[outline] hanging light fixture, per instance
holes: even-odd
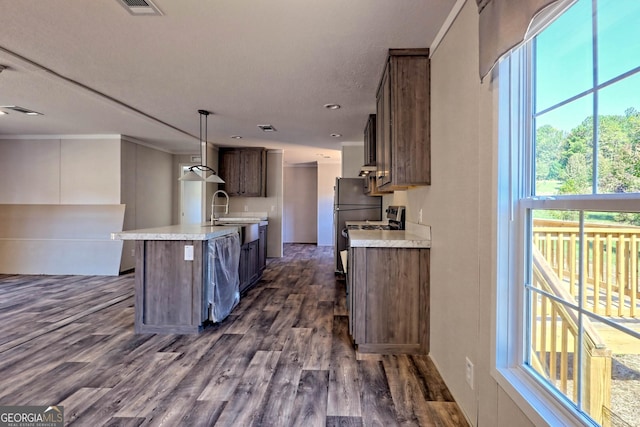
[[[181,181],[196,181],[214,183],[226,183],[217,174],[215,170],[206,165],[201,164],[189,167],[189,170],[178,179]],[[200,117],[200,134],[201,156],[201,160],[206,159],[208,116],[211,112],[204,110],[198,110]],[[207,178],[203,177],[208,172],[212,173]],[[196,170],[201,172],[204,174],[199,174],[195,172]],[[204,139],[203,136],[203,128],[204,130]]]

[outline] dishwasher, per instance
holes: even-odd
[[[226,318],[239,302],[240,297],[239,286],[240,239],[237,233],[208,241],[207,249],[207,260],[206,277],[204,293],[204,303],[208,308],[208,319],[215,323],[220,322]]]

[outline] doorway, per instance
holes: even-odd
[[[180,224],[199,224],[203,222],[202,217],[202,194],[203,186],[202,182],[194,181],[179,181],[180,185]],[[179,176],[184,175],[193,164],[180,164]],[[195,170],[196,173],[201,174],[201,171]]]

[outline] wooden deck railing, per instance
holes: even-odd
[[[640,254],[640,227],[609,225],[595,225],[585,224],[584,232],[585,246],[584,244],[585,286],[582,296],[584,308],[601,315],[616,317],[640,317],[640,277],[638,273]],[[570,293],[575,301],[578,295],[579,261],[579,225],[575,222],[535,219],[533,230],[534,243],[559,277],[568,283]]]
[[[536,296],[531,309],[532,320],[531,324],[532,366],[567,396],[577,402],[578,397],[575,376],[578,371],[579,324],[577,313],[543,294],[532,293]],[[610,406],[611,394],[611,352],[587,318],[583,317],[583,356],[585,360],[583,371],[583,405],[586,412],[599,423],[603,425],[607,422],[606,411]],[[572,301],[567,284],[558,278],[557,274],[538,249],[533,247],[533,286],[565,300]]]

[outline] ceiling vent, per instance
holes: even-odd
[[[275,127],[269,124],[262,124],[264,125],[259,125],[257,126],[265,132],[274,132],[276,131]]]
[[[156,15],[161,16],[162,12],[149,0],[117,0],[131,15],[138,16],[145,16]]]
[[[8,109],[28,115],[36,116],[37,115],[43,115],[43,114],[23,107],[12,105],[2,105],[4,106],[0,106],[0,108],[4,109]]]

